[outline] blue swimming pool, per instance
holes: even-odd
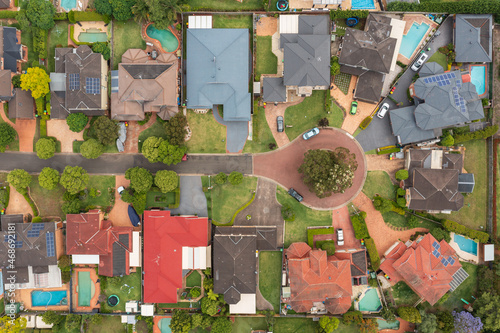
[[[146,30],[146,34],[150,37],[157,40],[161,43],[163,49],[167,52],[174,52],[179,47],[179,42],[175,35],[168,29],[164,30],[157,30],[151,23]]]
[[[475,241],[457,234],[454,235],[454,240],[459,246],[461,250],[474,255],[477,255],[477,251],[478,245]]]
[[[164,318],[160,320],[158,325],[161,331],[161,333],[170,333],[172,332],[170,326],[171,318]]]
[[[471,82],[475,85],[478,95],[482,95],[485,93],[486,87],[486,66],[482,65],[477,65],[479,66],[471,66]]]
[[[353,9],[375,9],[374,0],[352,0],[351,3],[352,10]]]
[[[75,8],[76,8],[76,0],[61,0],[61,8],[62,6],[65,10],[69,11]]]
[[[0,295],[4,293],[3,284],[4,283],[0,283]],[[1,269],[0,272],[0,281],[3,281],[3,277]]]
[[[63,305],[67,304],[67,290],[49,291],[45,291],[37,290],[31,292],[32,306],[36,307],[37,306],[46,306]]]
[[[377,312],[381,310],[382,306],[377,292],[376,289],[370,289],[366,291],[366,292],[359,302],[359,310],[362,311]]]
[[[378,326],[379,330],[387,329],[398,330],[400,326],[400,322],[397,320],[396,320],[392,322],[384,321],[386,320],[377,319]]]
[[[403,37],[399,52],[401,54],[407,58],[410,59],[413,53],[417,47],[420,43],[422,39],[426,34],[430,25],[423,23],[420,25],[414,22],[409,31]]]

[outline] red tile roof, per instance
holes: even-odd
[[[455,252],[445,240],[438,242],[440,246],[439,250],[440,254],[438,258],[432,254],[434,250],[432,244],[437,241],[431,234],[427,234],[419,242],[415,241],[407,248],[402,242],[397,246],[386,256],[386,260],[382,263],[381,268],[385,272],[394,280],[403,280],[420,296],[433,305],[450,289],[450,282],[453,280],[452,275],[462,267]],[[446,267],[441,261],[442,257],[446,258],[451,257],[455,259],[454,265],[448,264]]]
[[[182,247],[200,247],[208,245],[209,229],[208,219],[206,218],[179,216],[170,216],[170,211],[145,211],[144,216],[144,302],[149,303],[177,303],[177,289],[182,287]]]
[[[351,283],[350,260],[339,260],[333,256],[327,257],[326,251],[320,250],[313,250],[305,243],[292,243],[286,252],[290,282],[291,293],[290,304],[295,312],[309,312],[313,306],[313,302],[324,302],[327,309],[330,313],[337,314],[344,313],[350,308],[352,292]]]

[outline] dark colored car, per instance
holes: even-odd
[[[283,132],[284,130],[284,121],[282,116],[278,116],[277,119],[277,131],[279,132]]]
[[[303,201],[303,197],[296,191],[292,188],[291,187],[288,191],[289,194],[299,202]]]

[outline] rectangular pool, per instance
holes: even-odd
[[[460,249],[463,251],[477,256],[477,252],[478,244],[473,240],[462,236],[455,233],[454,237],[454,241],[458,244]]]
[[[69,11],[75,8],[76,8],[76,0],[61,0],[61,8],[62,6],[65,10]]]
[[[365,293],[359,302],[359,310],[362,311],[377,312],[381,310],[382,306],[377,292],[376,289],[370,289],[365,292]]]
[[[386,320],[377,319],[378,326],[379,330],[390,329],[394,330],[398,330],[400,326],[400,322],[397,320],[392,322],[384,321]]]
[[[476,90],[479,96],[483,95],[485,93],[486,89],[486,68],[488,68],[484,65],[473,65],[470,70],[471,82],[476,88]]]
[[[67,305],[67,290],[49,291],[36,290],[31,292],[32,305],[33,307],[40,306],[46,306]]]
[[[414,22],[411,27],[407,34],[403,36],[399,52],[401,54],[406,58],[410,59],[415,50],[421,41],[428,31],[429,25],[425,23],[423,23],[420,25]]]
[[[374,0],[352,0],[351,3],[351,8],[354,9],[375,9],[375,7]]]
[[[93,283],[90,277],[90,272],[78,272],[78,306],[90,306],[90,301],[92,297],[92,285]]]
[[[81,32],[78,37],[79,42],[86,42],[90,43],[99,42],[106,42],[107,40],[107,33],[105,32]]]

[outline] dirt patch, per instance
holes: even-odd
[[[389,160],[388,155],[383,155],[367,154],[366,157],[367,163],[367,167],[369,171],[380,170],[384,171],[388,173],[393,183],[396,184],[398,183],[395,177],[395,173],[399,170],[404,168],[404,159],[399,159]]]
[[[23,214],[23,215],[28,213],[32,214],[32,210],[31,207],[24,197],[11,185],[9,185],[10,187],[10,195],[9,204],[6,210],[6,214]]]
[[[73,153],[73,141],[83,141],[83,131],[76,133],[70,130],[67,124],[66,120],[60,119],[53,119],[47,122],[47,135],[53,137],[57,138],[61,143],[61,153]]]
[[[277,27],[278,19],[273,17],[263,17],[259,19],[259,20],[256,24],[256,32],[257,36],[272,36],[276,31],[277,33]]]

